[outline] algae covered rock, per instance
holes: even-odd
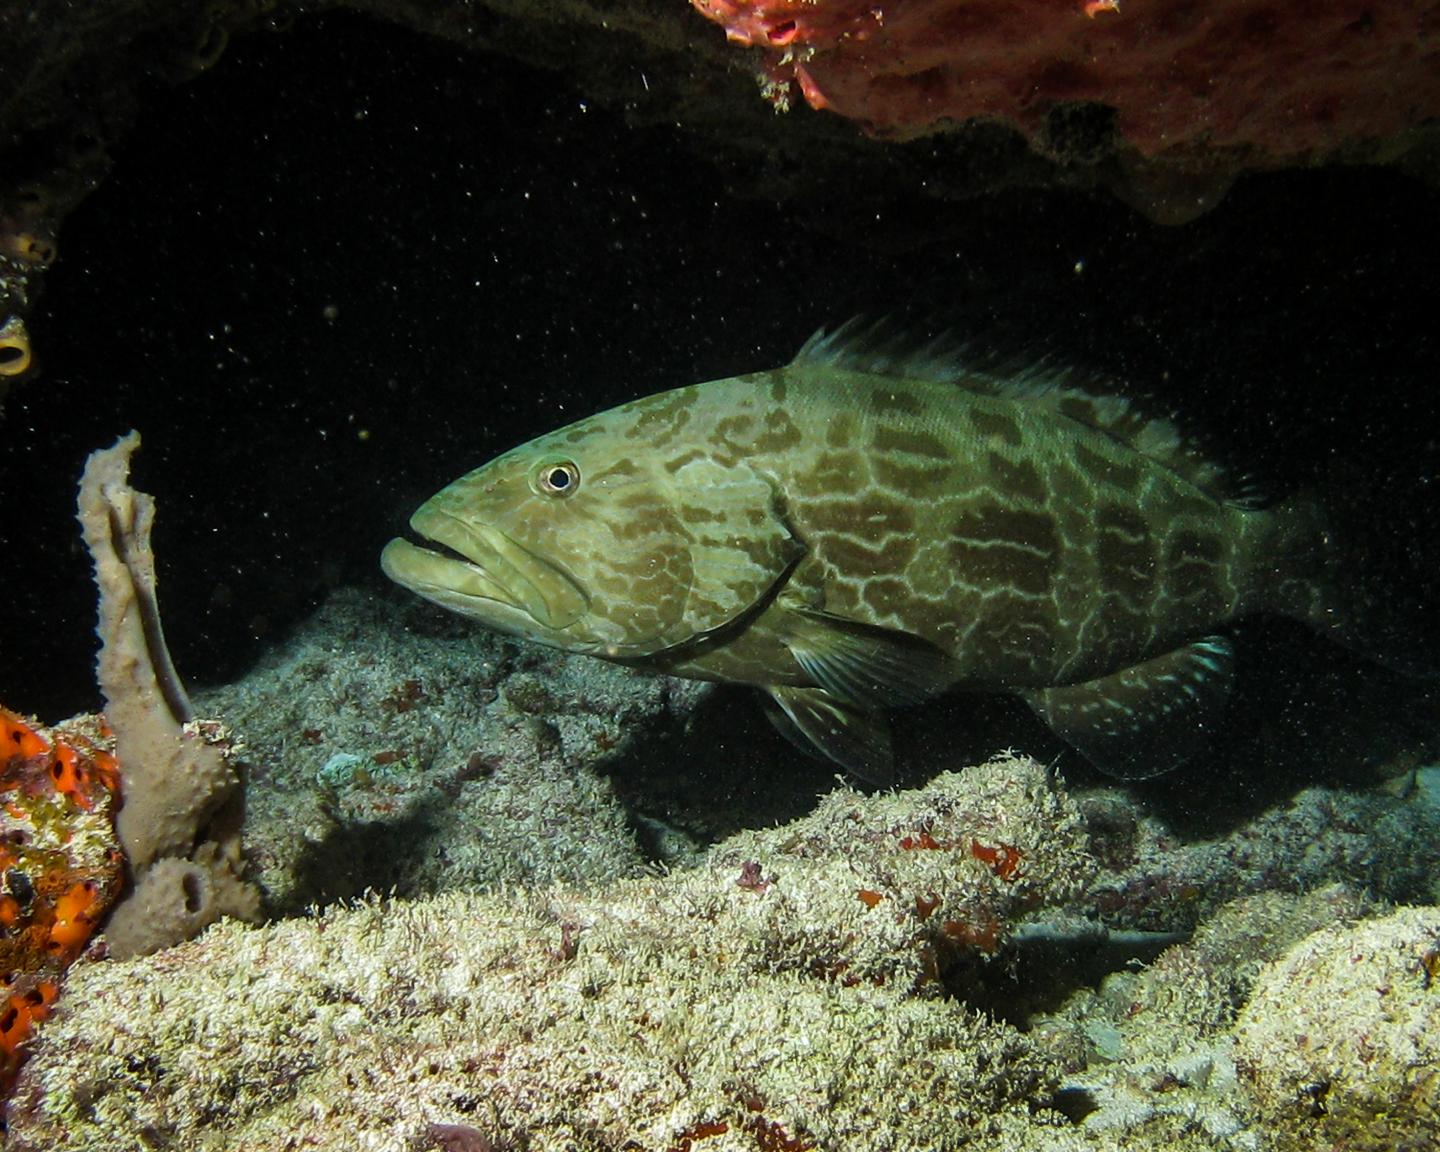
[[[1016,1147],[1014,1133],[1045,1124],[1057,1078],[1046,1052],[1020,1030],[939,993],[943,946],[984,952],[1008,931],[1011,914],[1073,896],[1087,873],[1084,832],[1073,804],[1038,763],[1010,758],[940,777],[918,791],[868,798],[842,788],[807,819],[721,844],[706,864],[667,875],[618,880],[602,888],[451,892],[416,901],[378,900],[258,928],[226,922],[190,943],[140,959],[82,962],[15,1093],[7,1149],[98,1149],[471,1148],[648,1152],[826,1148],[926,1152],[980,1145]]]
[[[1237,1059],[1263,1119],[1274,1128],[1278,1150],[1343,1147],[1350,1152],[1413,1152],[1440,1147],[1440,908],[1403,908],[1383,918],[1329,927],[1306,938],[1262,973],[1237,1025]]]

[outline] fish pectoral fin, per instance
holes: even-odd
[[[865,712],[914,705],[944,691],[956,679],[953,661],[943,650],[914,634],[858,622],[817,610],[797,607],[788,609],[781,623],[781,638],[797,662],[826,692]]]
[[[1233,645],[1224,637],[1209,637],[1107,676],[1079,684],[1032,690],[1022,694],[1046,725],[1109,775],[1135,780],[1158,775],[1179,766],[1214,734],[1233,681]]]
[[[774,687],[769,689],[767,713],[778,730],[798,747],[810,754],[827,758],[861,779],[876,786],[888,786],[893,779],[893,756],[889,724],[882,714],[861,711],[819,688]]]

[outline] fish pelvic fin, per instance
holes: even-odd
[[[801,748],[828,758],[867,783],[887,787],[894,777],[891,730],[884,713],[890,709],[914,705],[943,691],[955,680],[955,664],[944,651],[917,635],[850,619],[794,603],[784,604],[774,620],[778,635],[798,665],[814,682],[814,686],[778,686],[769,688],[771,719],[778,729]]]
[[[819,688],[793,687],[770,687],[768,691],[767,714],[777,729],[796,746],[808,754],[828,759],[865,782],[878,787],[888,787],[894,779],[894,761],[890,727],[883,713],[863,711]]]
[[[1203,747],[1217,729],[1233,683],[1233,646],[1227,637],[1211,636],[1115,673],[1086,682],[1027,691],[1021,695],[1054,732],[1107,774],[1126,779],[1140,779],[1160,775],[1181,765]]]

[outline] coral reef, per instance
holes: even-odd
[[[1237,1027],[1236,1060],[1256,1099],[1261,1115],[1276,1131],[1275,1149],[1286,1152],[1322,1147],[1367,1152],[1415,1152],[1440,1146],[1440,908],[1401,908],[1384,917],[1355,924],[1336,923],[1303,940],[1262,972]]]
[[[519,644],[423,604],[342,588],[300,630],[238,682],[195,694],[201,712],[224,718],[243,744],[249,778],[242,840],[268,908],[287,915],[371,889],[415,896],[461,887],[603,881],[640,872],[650,861],[676,868],[700,859],[706,844],[744,828],[795,819],[834,783],[826,765],[790,754],[743,698],[689,682],[644,677],[595,661]],[[1255,891],[1307,891],[1340,880],[1392,901],[1430,901],[1440,866],[1440,839],[1423,796],[1313,784],[1283,794],[1283,801],[1199,831],[1145,794],[1105,786],[1074,790],[1091,836],[1096,878],[1075,910],[1115,931],[1187,932],[1228,901]]]
[[[696,743],[665,732],[698,722],[716,694],[518,645],[426,608],[347,590],[242,683],[206,692],[203,705],[245,731],[252,767],[248,830],[272,905],[290,912],[370,885],[408,892],[253,927],[227,920],[191,942],[135,959],[82,957],[19,1076],[10,1110],[10,1148],[217,1147],[456,1147],[602,1150],[947,1149],[988,1141],[1018,1152],[1259,1152],[1290,1125],[1295,1076],[1328,1077],[1336,1098],[1365,1106],[1363,1083],[1344,1069],[1340,1045],[1316,1046],[1304,1070],[1256,1072],[1259,1045],[1294,1041],[1288,960],[1376,907],[1346,886],[1294,893],[1339,875],[1382,897],[1424,892],[1436,869],[1435,806],[1426,787],[1356,793],[1317,787],[1191,841],[1138,796],[1111,787],[1071,790],[1033,761],[1009,756],[891,796],[836,789],[800,820],[723,839],[700,863],[656,876],[645,859],[692,860],[700,824],[680,806],[663,819],[625,810],[613,785]],[[27,985],[14,1018],[17,1029],[50,1012],[53,989]],[[1394,1075],[1429,1089],[1395,1044]],[[1354,979],[1401,988],[1394,972],[1370,969]],[[733,799],[753,827],[758,797],[745,791]],[[1433,953],[1418,950],[1416,980],[1432,978]],[[1188,940],[1153,932],[1196,927]]]
[[[1237,1069],[1231,1028],[1263,968],[1299,940],[1341,918],[1373,912],[1373,906],[1347,888],[1335,886],[1302,896],[1271,892],[1241,899],[1215,910],[1190,940],[1168,948],[1144,969],[1115,971],[1093,989],[1081,988],[1058,1011],[1035,1018],[1033,1032],[1049,1050],[1061,1053],[1072,1073],[1065,1082],[1069,1110],[1080,1116],[1086,1133],[1111,1137],[1122,1147],[1206,1147],[1242,1152],[1265,1147]]]
[[[465,1126],[492,1146],[552,1149],[952,1148],[1026,1128],[1053,1088],[1046,1061],[1021,1032],[938,995],[934,947],[964,947],[948,924],[988,909],[1000,916],[1072,897],[1085,873],[1084,837],[1075,811],[1038,764],[1013,758],[944,776],[917,792],[867,798],[844,790],[829,797],[813,818],[727,843],[706,865],[660,878],[624,880],[595,891],[456,893],[412,903],[379,901],[256,930],[232,922],[154,958],[84,965],[74,977],[75,1010],[53,1020],[44,1047],[23,1073],[12,1110],[11,1148],[93,1149],[132,1145],[143,1131],[151,1147],[398,1147],[439,1143],[430,1126]],[[997,860],[975,846],[1014,842],[1015,856]]]
[[[187,938],[225,914],[252,918],[258,914],[258,893],[241,878],[239,824],[243,811],[243,782],[230,757],[228,738],[220,726],[198,722],[165,647],[156,598],[154,565],[149,538],[154,502],[127,484],[130,457],[140,443],[134,432],[110,449],[92,453],[80,485],[79,514],[85,540],[94,561],[99,592],[99,679],[122,776],[122,804],[115,823],[133,881],[106,924],[107,938],[117,955],[135,955]]]
[[[1003,759],[895,796],[865,797],[842,787],[801,821],[725,839],[701,865],[650,878],[636,827],[650,826],[650,853],[678,863],[694,856],[693,817],[677,809],[667,823],[624,810],[612,781],[695,742],[664,742],[712,693],[519,646],[442,614],[349,590],[242,683],[206,693],[203,704],[245,732],[253,771],[248,828],[271,905],[290,911],[367,887],[396,887],[418,899],[375,900],[253,930],[232,922],[152,959],[82,961],[16,1087],[12,1146],[112,1147],[145,1135],[156,1146],[355,1146],[586,1148],[947,1148],[990,1137],[1019,1152],[1106,1152],[1118,1148],[1257,1152],[1285,1121],[1238,1054],[1234,1023],[1264,967],[1312,930],[1371,910],[1347,888],[1288,894],[1341,876],[1385,898],[1424,894],[1437,869],[1436,809],[1426,788],[1355,793],[1314,786],[1207,839],[1190,839],[1137,795],[1107,787],[1069,793],[1031,761]],[[120,505],[114,520],[133,531],[113,556],[153,610],[153,584],[133,572],[149,511]],[[1112,970],[1167,939],[1145,933],[1199,927],[1142,972]],[[1080,958],[1108,938],[1111,974],[1092,990]],[[109,501],[120,486],[129,444],[111,464]],[[48,1013],[45,988],[32,988],[25,1012]],[[153,669],[152,708],[168,675]],[[753,825],[757,798],[736,796]],[[215,864],[199,850],[178,867]]]

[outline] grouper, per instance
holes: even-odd
[[[893,762],[888,714],[953,689],[1016,693],[1061,737],[1106,772],[1135,779],[1181,764],[1216,725],[1234,674],[1230,624],[1251,612],[1280,612],[1332,632],[1343,625],[1332,573],[1336,561],[1321,508],[1303,497],[1264,507],[1234,491],[1222,468],[1167,419],[1149,415],[1110,383],[1047,364],[977,354],[948,336],[920,344],[882,325],[855,321],[812,337],[787,366],[662,392],[586,418],[509,451],[446,487],[416,510],[409,525],[425,545],[393,539],[381,559],[388,576],[424,598],[514,636],[657,673],[756,686],[767,694],[771,715],[788,736],[869,781],[887,781]]]

